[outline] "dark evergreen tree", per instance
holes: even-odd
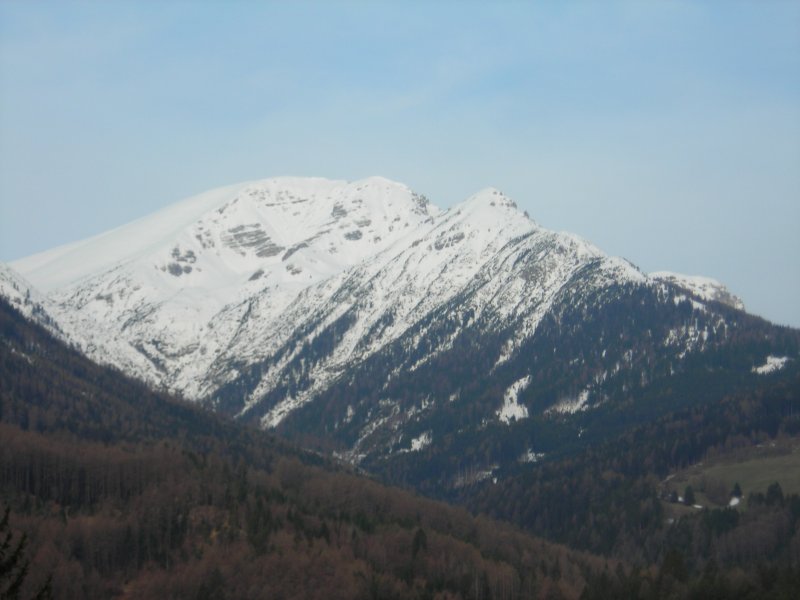
[[[784,502],[784,497],[782,489],[778,482],[773,482],[767,489],[766,497],[766,501],[767,505],[772,506],[782,506]]]
[[[427,537],[424,530],[420,527],[416,532],[413,539],[412,546],[412,555],[415,559],[417,555],[421,550],[427,550]]]
[[[731,497],[740,498],[742,497],[742,491],[740,486],[738,482],[736,482],[731,493]]]
[[[696,501],[695,495],[693,489],[691,485],[687,485],[685,489],[684,494],[683,500],[685,505],[689,506],[693,505]]]

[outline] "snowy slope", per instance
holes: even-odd
[[[85,240],[58,247],[14,262],[12,266],[23,274],[41,290],[46,292],[67,287],[89,276],[101,273],[123,262],[129,262],[146,254],[164,243],[172,240],[204,214],[217,208],[236,196],[237,192],[249,184],[239,184],[214,190],[182,201],[136,221]]]
[[[52,333],[68,343],[72,342],[72,337],[58,326],[57,322],[51,315],[52,307],[46,297],[41,294],[33,285],[8,265],[0,262],[0,296],[24,316],[42,325]]]
[[[487,189],[427,223],[413,235],[304,296],[284,315],[283,336],[277,338],[288,340],[295,331],[309,331],[309,337],[318,336],[344,315],[350,315],[352,321],[331,355],[308,368],[304,375],[314,383],[298,398],[286,397],[264,417],[264,425],[274,426],[289,412],[329,384],[337,375],[395,340],[432,311],[448,302],[474,280],[479,270],[513,239],[532,234],[539,227],[518,212],[515,205],[496,190]],[[258,387],[251,392],[247,406],[257,403],[290,370],[297,370],[292,360],[302,347],[296,344],[293,352],[286,352],[282,361],[272,366]],[[429,359],[434,353],[426,353],[425,360]]]
[[[393,363],[396,372],[412,372],[450,349],[464,329],[478,323],[484,331],[500,331],[513,328],[514,333],[506,342],[495,366],[506,362],[534,332],[562,289],[585,267],[594,266],[594,285],[602,286],[614,283],[646,284],[647,278],[626,261],[605,256],[600,250],[575,236],[547,231],[526,217],[511,200],[498,191],[487,188],[425,223],[417,232],[366,261],[299,294],[277,322],[266,317],[259,298],[237,311],[242,325],[228,353],[216,363],[206,391],[221,381],[233,382],[231,393],[210,394],[229,411],[240,416],[259,415],[262,426],[273,427],[367,360],[395,343],[401,348]],[[444,321],[457,323],[445,333],[438,331]],[[254,346],[253,339],[269,340]]]
[[[38,292],[34,290],[32,285],[18,273],[5,263],[0,263],[0,295],[25,316],[31,318],[35,306],[42,304],[44,300]]]
[[[210,365],[232,342],[251,298],[258,297],[265,308],[264,319],[275,320],[303,289],[325,280],[398,241],[438,211],[427,200],[399,184],[378,177],[352,183],[319,179],[280,178],[222,188],[187,200],[131,224],[81,242],[18,261],[13,265],[42,289],[48,290],[58,318],[75,330],[91,332],[82,346],[92,358],[112,363],[152,383],[197,397],[196,387]]]

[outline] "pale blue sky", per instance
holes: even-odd
[[[29,2],[0,0],[0,260],[10,260],[104,231],[190,195],[229,183],[289,174],[351,179],[379,174],[405,183],[445,208],[487,185],[501,188],[545,227],[576,232],[610,253],[626,257],[646,271],[670,270],[719,278],[756,313],[783,324],[800,325],[800,2],[541,2],[314,2]]]

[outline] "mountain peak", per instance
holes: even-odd
[[[494,231],[501,230],[513,237],[530,231],[538,226],[525,212],[521,211],[515,202],[498,189],[491,187],[487,187],[477,192],[462,202],[450,208],[447,212],[451,214],[456,221],[470,224],[480,230]]]
[[[498,189],[493,187],[486,187],[473,194],[462,204],[473,206],[488,206],[511,209],[517,210],[517,204]]]
[[[182,287],[200,272],[234,271],[237,276],[256,271],[272,258],[279,263],[283,257],[316,243],[318,256],[312,257],[313,269],[326,273],[351,264],[366,253],[385,247],[422,221],[439,212],[426,198],[401,184],[382,177],[373,177],[352,182],[315,177],[284,176],[246,182],[220,188],[185,199],[130,223],[93,237],[16,261],[13,266],[46,293],[66,287],[129,262],[156,263],[156,268],[166,267],[168,272],[188,275],[176,280]],[[188,251],[199,262],[189,271],[173,264],[172,257],[177,252],[182,258]],[[209,265],[202,265],[201,254],[215,256]]]
[[[358,186],[369,186],[387,188],[397,188],[408,189],[408,187],[404,184],[379,175],[374,175],[352,182],[352,184]]]

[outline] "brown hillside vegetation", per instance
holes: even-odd
[[[149,446],[115,446],[60,440],[0,423],[0,486],[15,510],[14,527],[29,534],[32,569],[29,585],[36,588],[51,574],[56,598],[112,597],[147,598],[415,598],[419,597],[462,598],[576,597],[582,590],[584,569],[602,567],[599,561],[513,531],[510,527],[471,517],[468,513],[342,472],[335,473],[278,455],[267,469],[250,469],[242,462],[235,465],[212,454],[198,455],[165,441]]]
[[[31,567],[21,597],[27,597],[51,576],[54,598],[541,598],[575,598],[583,591],[585,574],[607,567],[603,560],[519,533],[510,526],[471,516],[468,512],[382,485],[283,444],[266,435],[229,424],[84,360],[3,305],[0,314],[0,417],[0,487],[4,504],[12,506],[12,530],[27,533]]]

